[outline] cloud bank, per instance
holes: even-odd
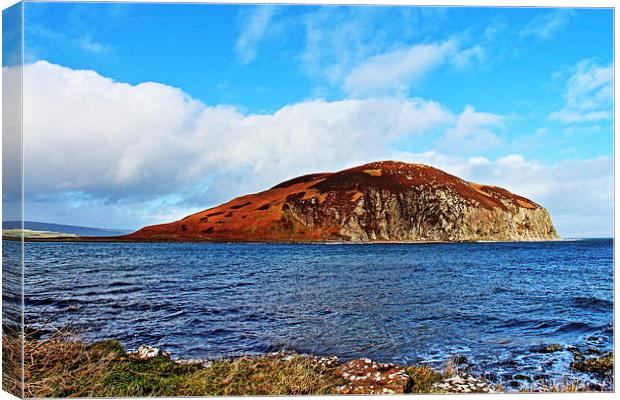
[[[405,140],[414,142],[432,137],[458,148],[459,144],[491,141],[497,129],[504,129],[505,117],[467,107],[458,115],[437,102],[419,98],[393,97],[373,97],[335,101],[310,100],[286,106],[271,114],[247,114],[232,106],[209,106],[195,100],[179,89],[153,82],[131,85],[106,78],[92,71],[76,70],[40,61],[24,67],[24,106],[27,111],[24,121],[24,151],[27,164],[25,183],[27,200],[26,217],[32,219],[54,214],[65,223],[78,222],[98,226],[134,227],[168,221],[246,193],[264,189],[291,177],[312,172],[336,170],[374,160],[397,159],[429,163],[467,179],[499,185],[527,196],[549,208],[562,234],[577,235],[581,232],[610,232],[612,166],[609,158],[568,161],[554,165],[540,164],[517,155],[490,160],[482,157],[451,157],[441,151],[421,153],[398,151],[394,143]]]
[[[165,194],[175,190],[184,190],[206,176],[216,176],[234,171],[247,171],[255,176],[250,186],[243,189],[255,190],[298,173],[305,173],[309,168],[332,169],[343,165],[365,161],[371,152],[388,156],[390,140],[421,133],[439,126],[450,124],[456,117],[438,103],[420,99],[390,98],[377,98],[328,102],[316,100],[286,106],[272,114],[244,114],[230,106],[211,107],[193,99],[178,89],[151,82],[133,85],[112,81],[92,71],[78,71],[41,61],[26,66],[24,72],[25,107],[29,112],[24,121],[26,156],[36,164],[28,176],[28,185],[37,191],[81,190],[101,196],[120,197]]]

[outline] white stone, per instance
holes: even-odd
[[[169,353],[163,350],[147,345],[143,345],[138,348],[136,352],[132,353],[135,356],[140,359],[147,360],[159,356],[163,357],[168,358],[170,357]]]

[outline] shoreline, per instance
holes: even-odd
[[[370,241],[364,242],[342,241],[296,241],[298,240],[284,241],[252,240],[153,240],[125,239],[117,236],[103,237],[50,237],[46,238],[5,236],[3,235],[2,240],[19,242],[23,240],[25,242],[45,242],[76,243],[177,243],[181,244],[186,243],[199,244],[197,243],[213,244],[275,244],[324,245],[367,245],[420,244],[460,244],[491,243],[537,243],[560,242],[568,242],[588,240],[613,240],[613,238],[575,238],[516,240],[473,240],[451,241],[427,240],[429,241]]]
[[[605,385],[590,381],[581,382],[573,378],[560,381],[541,382],[518,388],[511,387],[504,382],[494,383],[469,372],[466,358],[457,355],[450,358],[442,369],[433,368],[423,362],[413,365],[400,365],[392,363],[379,363],[364,357],[344,362],[334,355],[322,356],[285,351],[207,360],[174,358],[165,350],[145,345],[132,352],[127,351],[117,339],[86,342],[68,329],[60,329],[46,338],[34,338],[29,332],[24,340],[25,364],[25,388],[27,397],[119,397],[152,396],[277,395],[361,394],[470,393],[539,392],[613,392],[613,352],[587,357],[577,354],[571,368],[584,372],[605,374],[610,381]],[[3,345],[6,351],[16,350],[21,338],[3,336]],[[5,384],[12,382],[11,366],[7,364],[3,376]],[[540,351],[556,351],[553,344]]]

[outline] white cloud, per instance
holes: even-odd
[[[95,39],[85,26],[78,29],[74,27],[67,32],[54,30],[39,24],[32,24],[28,30],[28,35],[34,36],[38,40],[33,40],[34,44],[28,46],[27,51],[32,54],[29,56],[34,59],[39,47],[36,42],[48,42],[53,46],[71,46],[94,55],[109,56],[114,54],[114,47],[109,44],[104,43]]]
[[[509,154],[511,155],[504,156],[497,159],[497,164],[503,166],[516,168],[527,167],[530,166],[523,156],[518,154]]]
[[[501,19],[495,19],[485,28],[482,37],[485,42],[497,41],[500,35],[506,31],[507,27],[506,22]]]
[[[463,49],[457,52],[453,55],[452,62],[458,67],[462,68],[467,67],[471,65],[475,62],[483,62],[486,56],[486,52],[483,47],[477,45],[472,47]]]
[[[569,123],[590,122],[611,119],[613,115],[613,67],[610,65],[602,66],[591,60],[583,60],[574,67],[574,71],[567,81],[564,97],[566,103],[561,110],[552,113],[548,118],[565,123]]]
[[[339,84],[351,66],[367,57],[381,45],[382,38],[377,33],[374,37],[368,28],[372,25],[376,9],[356,8],[335,9],[330,7],[321,7],[314,12],[306,14],[301,21],[294,21],[295,24],[301,23],[304,31],[304,49],[301,55],[301,60],[305,71],[311,76],[326,80],[331,85]]]
[[[108,53],[112,52],[112,47],[106,44],[93,40],[90,34],[86,34],[78,38],[74,39],[76,44],[82,49],[88,52],[95,53],[95,54]]]
[[[373,56],[389,52],[399,48],[405,48],[412,43],[419,42],[430,36],[446,34],[442,27],[446,20],[446,10],[441,8],[387,7],[318,7],[301,17],[296,17],[290,20],[289,26],[299,26],[303,29],[304,47],[301,57],[303,68],[312,78],[327,82],[331,85],[340,87],[352,70]]]
[[[21,150],[21,97],[22,71],[19,66],[8,68],[3,68],[2,75],[2,96],[4,100],[2,105],[2,203],[3,220],[17,220],[21,218],[21,201],[22,197],[21,184],[21,171],[22,167]]]
[[[259,6],[251,8],[250,12],[242,16],[241,20],[242,28],[236,43],[235,49],[241,62],[246,63],[250,63],[256,58],[257,46],[263,38],[274,15],[276,9],[272,6]]]
[[[474,157],[470,157],[468,160],[469,163],[473,165],[487,165],[491,163],[492,162],[485,157],[480,156],[476,156]]]
[[[444,138],[441,142],[441,148],[448,149],[455,149],[461,152],[474,150],[479,151],[495,147],[501,143],[500,138],[494,133],[494,129],[503,128],[505,117],[490,113],[482,112],[478,112],[471,106],[466,106],[464,110],[459,116],[454,126],[448,130]]]
[[[519,33],[523,36],[535,36],[541,39],[547,39],[552,38],[553,34],[568,24],[573,14],[572,10],[555,10],[534,17]]]
[[[403,7],[399,8],[373,7],[318,7],[312,10],[305,10],[298,15],[287,17],[282,15],[269,29],[270,34],[278,31],[278,41],[295,40],[300,36],[304,39],[303,51],[299,56],[303,71],[313,79],[319,90],[338,89],[355,96],[372,96],[398,93],[407,94],[408,87],[424,77],[432,68],[448,63],[461,69],[486,58],[486,52],[482,45],[465,46],[465,36],[455,39],[427,43],[425,38],[447,36],[441,25],[445,22],[446,10],[440,8],[420,9]],[[237,52],[247,44],[262,40],[264,32],[264,18],[256,12],[253,19],[259,23],[246,23],[247,28],[237,44]],[[248,46],[247,60],[254,59],[254,46]],[[387,26],[384,21],[392,21]],[[254,32],[253,25],[259,28]]]
[[[144,199],[181,194],[187,203],[208,205],[251,191],[259,190],[296,175],[318,170],[329,170],[388,156],[390,141],[449,125],[456,118],[438,103],[417,99],[378,98],[329,102],[318,100],[289,105],[272,114],[247,115],[232,107],[223,106],[209,107],[170,86],[150,82],[134,85],[116,82],[91,71],[74,70],[45,62],[37,62],[24,68],[25,140],[25,155],[28,161],[27,188],[32,196],[74,192],[114,201]]]
[[[478,46],[462,49],[457,40],[449,40],[439,43],[419,44],[373,56],[369,58],[353,69],[344,80],[344,90],[351,95],[358,96],[370,95],[396,92],[406,94],[410,86],[414,85],[427,75],[432,69],[448,62],[460,67],[468,65],[474,60],[482,58],[484,53],[482,49]]]

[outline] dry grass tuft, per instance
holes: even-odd
[[[137,359],[127,354],[118,341],[112,340],[87,344],[69,330],[59,330],[47,339],[26,339],[24,346],[25,356],[25,382],[24,393],[26,397],[115,397],[240,395],[279,395],[328,394],[340,383],[333,369],[320,364],[313,358],[296,355],[287,358],[268,356],[216,361],[207,369],[198,364],[180,364],[161,356],[146,360]]]
[[[2,345],[2,389],[18,397],[23,397],[22,392],[22,380],[21,382],[22,370],[21,362],[22,356],[22,351],[21,336],[12,334],[10,330],[3,326]]]
[[[411,393],[428,393],[432,391],[432,387],[434,383],[439,382],[443,378],[442,374],[434,370],[426,365],[420,365],[418,366],[412,366],[407,368],[406,371],[409,374],[413,381],[411,388]]]
[[[191,396],[218,395],[288,395],[329,394],[341,382],[336,376],[333,369],[319,365],[313,359],[297,355],[286,359],[266,356],[264,357],[240,358],[232,360],[222,360],[214,362],[210,368],[198,371],[183,381],[178,394]]]
[[[45,339],[35,339],[29,335],[24,342],[24,397],[100,397],[167,396],[175,395],[178,383],[185,374],[195,371],[196,367],[177,364],[170,360],[160,357],[149,360],[139,360],[129,357],[119,342],[115,340],[102,341],[91,344],[82,341],[77,334],[68,329],[60,329]]]
[[[77,339],[75,334],[65,329],[56,332],[49,338],[45,340],[24,340],[24,396],[29,397],[80,397],[93,396],[103,388],[103,380],[107,375],[112,362],[121,352],[122,348],[118,342],[101,342],[107,345],[90,346]]]

